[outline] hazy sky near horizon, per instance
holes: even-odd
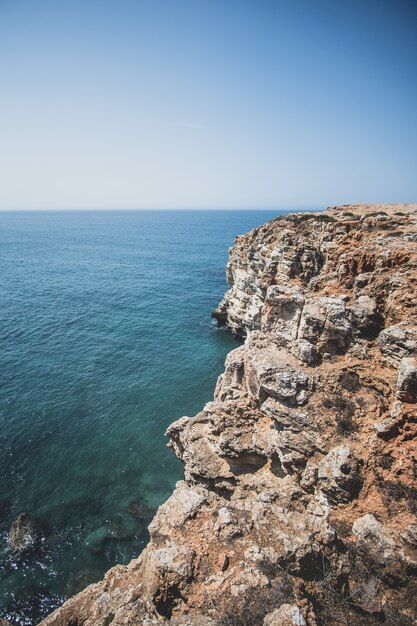
[[[417,202],[417,2],[406,0],[291,0],[283,1],[251,0],[0,0],[0,209],[163,208],[267,208],[316,207],[349,202]]]

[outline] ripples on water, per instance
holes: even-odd
[[[212,397],[215,381],[223,366],[225,356],[237,343],[211,323],[210,313],[226,289],[224,271],[228,249],[236,236],[272,218],[277,212],[237,212],[141,211],[137,212],[0,213],[0,293],[2,308],[0,319],[1,370],[0,425],[0,616],[19,624],[34,624],[68,597],[99,578],[112,565],[126,562],[138,555],[147,541],[147,524],[155,508],[168,497],[176,481],[182,477],[182,465],[166,447],[164,432],[169,423],[185,414],[193,415]],[[13,520],[24,510],[39,524],[42,540],[34,553],[18,558],[7,549],[7,533]]]

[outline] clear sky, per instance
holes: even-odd
[[[403,0],[191,0],[0,0],[0,209],[123,208],[255,208],[316,207],[349,202],[417,202],[417,1]]]

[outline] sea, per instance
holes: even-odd
[[[225,273],[228,251],[237,236],[275,217],[281,211],[179,211],[156,211],[0,212],[0,616],[22,626],[36,624],[67,598],[103,576],[105,571],[117,563],[125,564],[140,554],[148,539],[147,526],[158,506],[169,497],[177,481],[183,478],[183,467],[166,445],[165,431],[169,424],[184,415],[192,416],[211,400],[217,376],[221,373],[227,353],[240,344],[225,330],[217,327],[210,315],[227,288]],[[24,511],[35,522],[39,540],[30,552],[16,554],[9,548],[8,535],[12,522]]]

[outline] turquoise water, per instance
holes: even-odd
[[[136,212],[0,213],[0,291],[2,312],[0,316],[1,378],[0,417],[0,615],[18,624],[34,624],[66,598],[101,576],[108,568],[138,555],[147,541],[147,524],[155,508],[168,497],[176,481],[182,477],[182,465],[166,447],[165,429],[175,418],[196,413],[212,396],[217,375],[222,371],[225,355],[237,344],[229,334],[213,325],[209,314],[225,291],[225,262],[235,236],[272,218],[277,212],[238,211],[192,212]],[[32,553],[17,558],[7,547],[7,533],[14,518],[24,510],[36,521],[42,539]]]

